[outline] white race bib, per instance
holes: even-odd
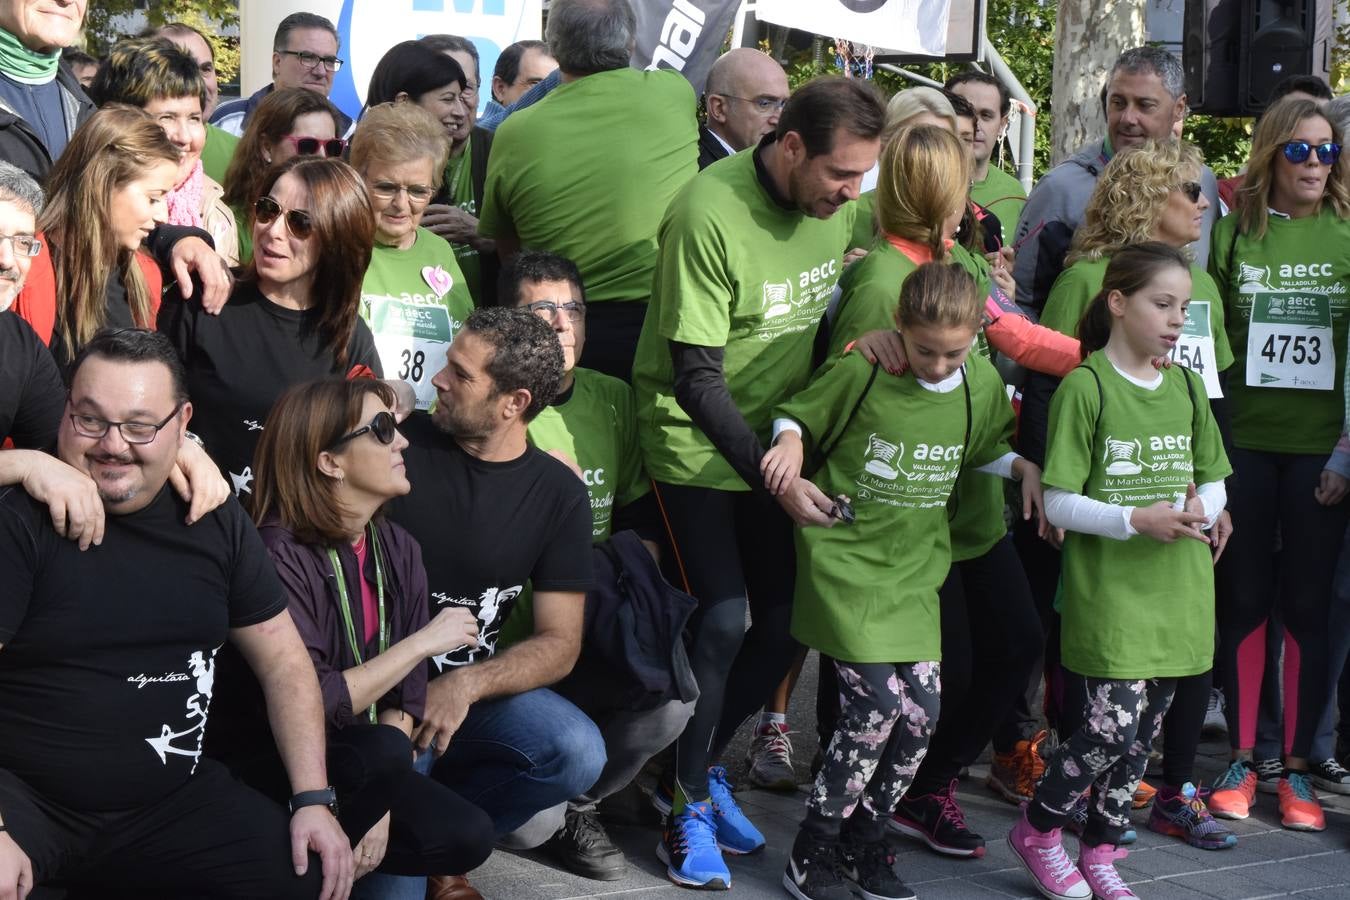
[[[1311,390],[1335,390],[1335,361],[1330,298],[1324,295],[1286,292],[1256,292],[1253,297],[1246,361],[1246,386]]]
[[[1218,375],[1217,359],[1212,327],[1211,305],[1209,301],[1192,300],[1189,304],[1182,333],[1171,355],[1173,361],[1190,369],[1201,376],[1209,399],[1215,399],[1223,396]]]
[[[416,395],[416,409],[428,410],[436,399],[436,392],[431,380],[443,363],[454,332],[449,310],[438,304],[419,304],[385,296],[369,297],[371,304],[369,322],[386,377],[406,381],[412,386]]]

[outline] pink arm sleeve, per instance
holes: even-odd
[[[990,344],[1000,353],[1026,368],[1058,377],[1064,377],[1082,361],[1079,341],[1033,322],[1019,314],[1000,313],[984,330]]]

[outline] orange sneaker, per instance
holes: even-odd
[[[1257,780],[1257,773],[1250,762],[1240,760],[1233,762],[1220,778],[1214,783],[1211,795],[1208,799],[1208,807],[1213,816],[1228,819],[1246,819],[1249,815],[1251,805],[1255,799]]]
[[[1133,795],[1132,804],[1132,809],[1144,809],[1152,804],[1157,793],[1158,789],[1141,780],[1136,790]]]
[[[1040,731],[1030,740],[1018,741],[1011,752],[994,754],[986,784],[1009,802],[1015,805],[1030,801],[1037,783],[1044,773],[1045,763],[1039,752],[1041,744],[1047,735],[1047,731]]]
[[[1325,830],[1326,825],[1323,811],[1307,772],[1290,772],[1278,782],[1279,805],[1283,826],[1291,830],[1319,832]]]

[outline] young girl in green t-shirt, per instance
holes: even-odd
[[[973,468],[1021,479],[1028,504],[1040,505],[1040,472],[1008,448],[1013,413],[1001,380],[990,362],[969,351],[981,325],[982,300],[971,277],[958,267],[932,262],[919,266],[902,284],[896,320],[903,332],[911,369],[901,377],[882,375],[858,353],[845,355],[775,413],[775,441],[762,466],[770,492],[797,478],[809,446],[816,485],[837,499],[832,528],[802,528],[796,533],[797,576],[792,623],[792,636],[834,660],[842,707],[782,883],[792,896],[814,900],[846,894],[845,879],[866,897],[913,897],[896,876],[884,834],[887,820],[914,777],[938,717],[941,643],[938,589],[950,570],[949,501],[960,472]]]
[[[1200,378],[1182,366],[1156,371],[1152,360],[1168,354],[1182,334],[1192,287],[1188,261],[1177,248],[1154,242],[1127,246],[1113,255],[1100,290],[1084,315],[1078,336],[1087,359],[1064,379],[1051,402],[1045,475],[1047,513],[1053,525],[1068,530],[1063,550],[1061,656],[1066,678],[1065,702],[1081,706],[1081,724],[1046,762],[1045,772],[1008,842],[1047,897],[1136,900],[1113,866],[1126,853],[1117,847],[1151,747],[1180,678],[1207,671],[1213,659],[1214,581],[1210,539],[1207,534],[1227,502],[1222,478],[1232,472]],[[1076,868],[1061,844],[1061,831],[1081,794],[1093,790]],[[1196,816],[1208,817],[1193,788],[1187,785]]]

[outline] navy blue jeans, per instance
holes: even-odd
[[[477,702],[472,707],[444,753],[432,769],[431,776],[486,812],[492,820],[498,838],[517,829],[535,814],[585,793],[596,782],[606,761],[604,741],[597,726],[574,705],[549,689],[540,688],[512,696]]]

